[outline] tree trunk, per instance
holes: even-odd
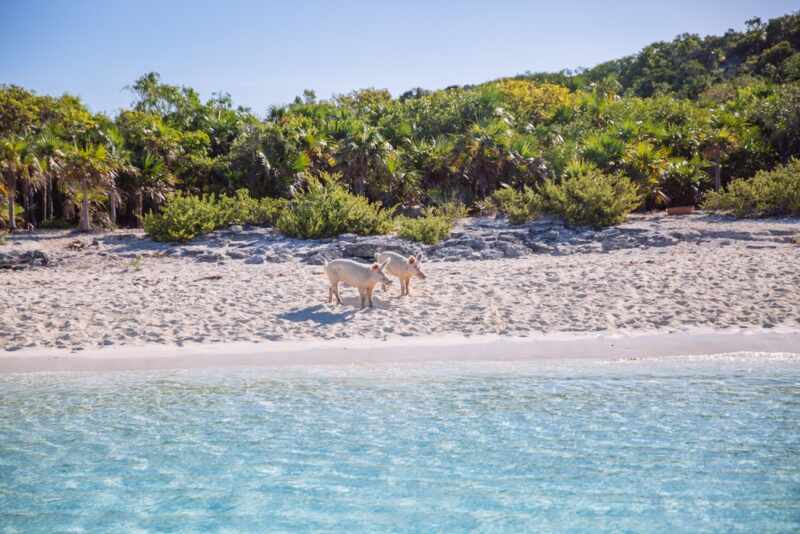
[[[26,229],[31,223],[31,217],[30,194],[30,186],[27,181],[23,181],[22,186],[22,190],[23,214],[23,218]]]
[[[89,206],[88,191],[86,187],[82,187],[82,198],[81,202],[80,223],[80,231],[86,232],[91,231],[91,226],[89,214]]]
[[[45,223],[48,219],[48,213],[47,215],[49,197],[48,199],[49,187],[49,177],[48,177],[42,190],[42,222]]]
[[[32,187],[28,187],[28,193],[27,191],[28,199],[28,223],[34,227],[38,226],[38,220],[36,214],[35,192]]]
[[[109,213],[110,221],[112,225],[116,225],[117,217],[116,194],[115,188],[112,187],[109,193]]]
[[[15,219],[15,206],[16,184],[16,179],[12,178],[8,184],[8,208],[9,228],[12,232],[17,229]]]
[[[143,190],[139,189],[136,195],[136,221],[137,227],[142,227],[143,221],[142,222],[143,216],[143,201],[144,197]]]
[[[49,202],[49,215],[48,220],[52,220],[55,216],[54,205],[54,195],[53,180],[51,176],[48,180],[48,186],[49,192],[48,196]]]
[[[714,179],[715,191],[719,191],[721,187],[721,166],[719,158],[715,161],[714,174]]]

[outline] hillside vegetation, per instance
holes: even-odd
[[[263,116],[235,105],[226,93],[203,101],[193,89],[164,83],[156,72],[143,75],[129,88],[134,100],[129,108],[114,117],[90,113],[78,98],[40,96],[18,86],[0,86],[0,226],[141,225],[169,200],[169,217],[181,220],[180,238],[230,219],[217,213],[216,200],[239,196],[255,219],[300,236],[397,229],[430,242],[442,234],[448,217],[430,215],[425,223],[387,222],[395,206],[439,206],[456,201],[473,209],[493,203],[519,223],[548,210],[573,224],[605,225],[620,222],[630,210],[697,203],[712,189],[724,189],[706,205],[720,209],[733,209],[737,214],[781,214],[781,210],[737,209],[723,195],[741,196],[757,189],[741,185],[758,173],[759,183],[793,172],[796,166],[783,167],[800,154],[800,14],[791,14],[765,23],[757,19],[748,20],[744,30],[727,32],[724,36],[679,35],[673,42],[652,44],[634,55],[578,72],[531,73],[481,84],[433,91],[413,89],[394,98],[384,89],[364,89],[320,101],[311,90],[290,104],[269,109]],[[198,223],[179,211],[211,214],[212,222]],[[355,223],[349,205],[369,220]],[[259,204],[259,198],[287,199],[282,203]],[[151,217],[149,227],[170,234]],[[314,204],[327,201],[330,210]]]

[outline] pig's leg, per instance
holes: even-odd
[[[340,296],[339,289],[339,283],[338,281],[333,285],[334,290],[334,294],[336,298],[337,302],[337,304],[341,305],[343,304]]]
[[[371,307],[372,309],[373,305],[372,297],[373,289],[375,288],[367,288],[367,295],[370,309]]]
[[[365,306],[365,292],[363,288],[359,288],[358,290],[359,292],[361,308],[363,309]]]
[[[329,292],[328,303],[331,303],[333,299],[333,286],[331,285],[329,285]]]
[[[407,277],[405,281],[405,291],[407,296],[410,296],[410,277]]]

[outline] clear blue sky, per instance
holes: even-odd
[[[59,95],[66,92],[80,96],[93,110],[113,113],[130,103],[131,95],[122,89],[146,71],[158,71],[165,82],[195,87],[204,98],[216,91],[230,92],[236,102],[262,114],[271,104],[287,103],[306,88],[315,90],[321,99],[363,87],[387,88],[395,95],[415,86],[433,89],[455,84],[475,83],[528,71],[550,71],[586,66],[633,53],[652,41],[671,39],[679,33],[719,34],[730,28],[743,29],[745,20],[755,15],[767,19],[800,9],[798,0],[727,0],[505,1],[313,1],[274,2],[253,0],[0,0],[0,83],[20,84],[41,94]]]

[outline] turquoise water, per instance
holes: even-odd
[[[800,359],[787,355],[545,363],[493,363],[306,367],[91,374],[0,375],[0,532],[80,532],[449,531],[520,532],[525,531],[788,532],[800,530]]]

